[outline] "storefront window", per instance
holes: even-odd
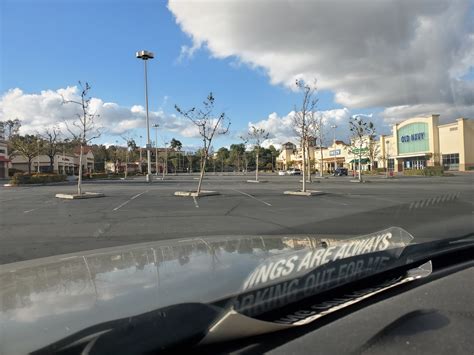
[[[394,170],[394,159],[388,159],[388,167],[390,170]]]
[[[423,169],[427,166],[426,162],[426,158],[422,157],[424,158],[413,158],[404,160],[404,161],[403,165],[404,169],[413,169],[418,170]]]
[[[459,168],[459,154],[457,153],[453,154],[446,154],[442,155],[443,165],[445,169],[450,170],[458,170]]]

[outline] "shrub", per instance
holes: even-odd
[[[93,179],[104,179],[108,178],[109,174],[105,173],[92,173],[91,175],[90,173],[90,178]]]
[[[51,174],[31,174],[31,175],[23,173],[16,173],[10,181],[10,183],[15,185],[26,184],[44,184],[49,183],[67,181],[67,175]]]
[[[23,173],[23,171],[19,169],[14,168],[10,168],[8,171],[8,173],[9,177],[13,177],[15,174],[19,173]]]
[[[425,167],[424,169],[416,170],[415,169],[411,170],[404,170],[404,175],[409,176],[442,176],[444,175],[444,171],[443,167],[439,166],[436,166],[432,167]]]

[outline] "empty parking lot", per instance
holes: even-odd
[[[282,195],[285,190],[295,190],[300,187],[299,176],[263,176],[260,184],[246,182],[251,176],[234,175],[230,176],[210,175],[204,180],[204,189],[219,191],[221,195],[197,198],[173,196],[174,192],[196,189],[197,181],[193,175],[177,175],[148,184],[141,178],[125,181],[94,181],[84,183],[84,191],[104,192],[107,197],[87,200],[62,200],[54,197],[56,193],[74,192],[75,185],[65,185],[0,188],[0,264],[33,258],[112,246],[164,239],[227,235],[310,235],[343,238],[372,232],[392,226],[403,227],[419,241],[458,236],[473,232],[473,199],[472,175],[424,178],[418,177],[391,179],[380,177],[368,178],[369,184],[350,183],[351,178],[343,177],[323,179],[309,184],[309,188],[322,191],[324,195],[308,197]]]

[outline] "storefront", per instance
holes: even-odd
[[[434,166],[443,166],[445,170],[455,170],[464,171],[474,169],[474,120],[461,118],[451,123],[439,125],[439,115],[431,115],[433,116],[412,118],[393,126],[393,134],[389,136],[382,136],[380,144],[384,164],[395,171],[416,170]]]

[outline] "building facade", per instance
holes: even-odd
[[[337,167],[342,167],[352,170],[358,170],[359,163],[363,171],[372,170],[378,168],[388,169],[395,172],[402,172],[406,170],[421,169],[432,166],[443,166],[445,170],[458,171],[474,170],[474,120],[465,118],[458,118],[455,122],[439,125],[439,115],[432,115],[428,117],[417,117],[408,119],[393,126],[391,135],[383,135],[378,139],[372,140],[367,137],[363,139],[361,145],[351,142],[347,144],[340,140],[335,140],[329,147],[319,147],[311,146],[309,156],[311,162],[312,170],[318,170],[322,168],[324,172],[333,172]],[[302,150],[294,144],[289,142],[282,145],[282,149],[276,161],[279,170],[287,170],[291,168],[297,168],[302,169]]]
[[[37,172],[46,173],[51,172],[60,174],[73,175],[78,174],[79,168],[79,163],[80,159],[79,154],[61,153],[55,155],[53,158],[52,167],[51,164],[50,157],[46,155],[35,156],[30,162],[31,172]],[[85,149],[83,156],[83,174],[91,173],[94,172],[94,156],[91,149]],[[9,164],[10,168],[28,172],[28,159],[21,155],[15,155],[11,160]]]
[[[0,179],[4,179],[8,178],[8,171],[10,159],[9,159],[7,142],[0,137]]]
[[[443,166],[445,170],[460,171],[474,170],[474,120],[465,118],[459,118],[455,122],[439,125],[439,115],[432,115],[428,117],[417,117],[409,119],[393,126],[392,135],[380,137],[380,144],[382,165],[399,172],[410,169],[421,169],[432,166]]]

